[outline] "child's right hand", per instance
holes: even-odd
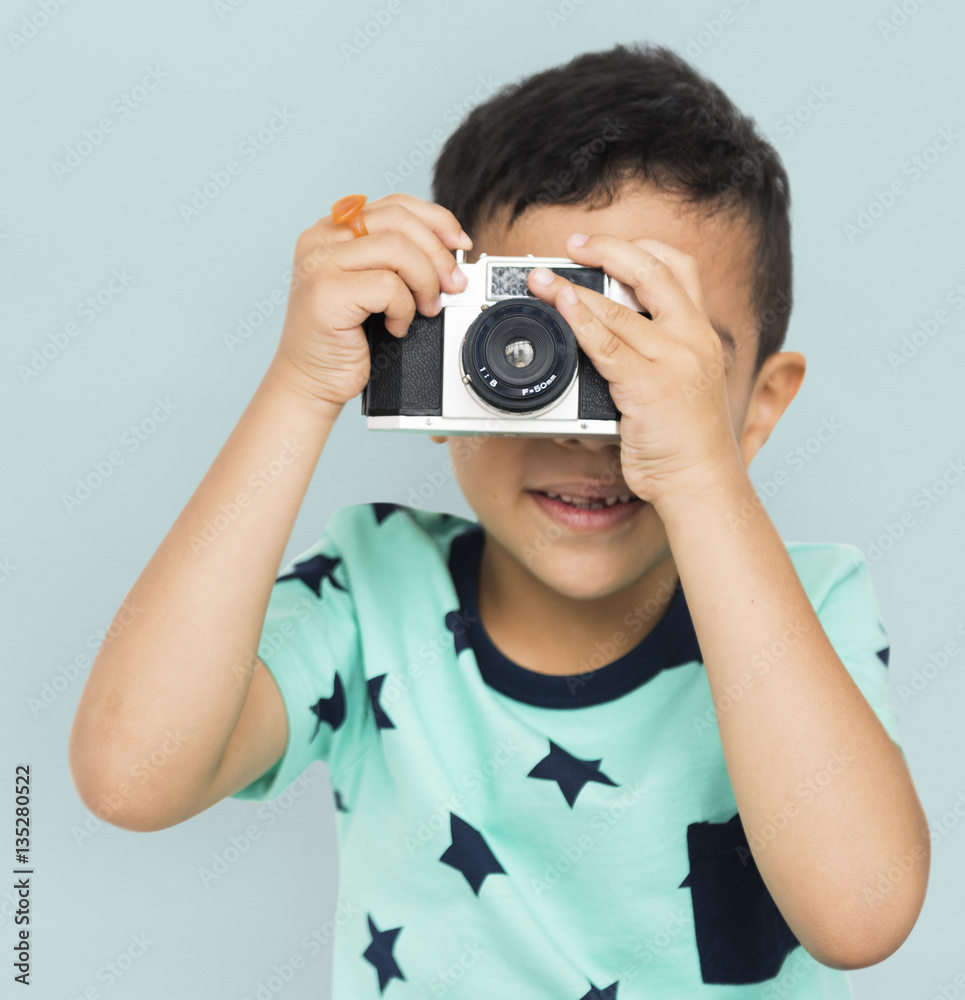
[[[386,329],[396,337],[404,336],[417,310],[425,316],[436,316],[441,308],[439,294],[461,292],[466,285],[450,251],[457,248],[471,249],[472,243],[453,214],[441,205],[396,192],[364,206],[363,216],[368,235],[356,238],[349,225],[333,223],[330,214],[303,232],[296,243],[288,307],[273,367],[291,386],[313,398],[340,406],[360,393],[369,381],[370,349],[361,323],[372,313],[386,313]]]

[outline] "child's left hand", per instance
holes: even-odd
[[[666,244],[645,237],[631,241],[598,233],[579,246],[570,237],[566,249],[572,260],[589,267],[598,267],[633,290],[652,320],[596,292],[574,284],[544,268],[534,268],[527,281],[532,293],[558,310],[571,327],[577,340],[601,375],[608,380],[611,396],[620,413],[622,475],[636,495],[658,507],[672,497],[718,490],[746,473],[727,403],[725,349],[706,312],[695,259]],[[552,279],[548,284],[538,284],[541,274]]]

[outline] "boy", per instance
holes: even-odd
[[[337,933],[335,1000],[454,994],[462,998],[850,997],[846,970],[882,961],[907,938],[923,902],[929,860],[926,822],[896,738],[896,714],[886,701],[888,646],[863,556],[850,545],[782,543],[753,489],[746,468],[800,387],[804,356],[781,350],[790,306],[789,182],[777,155],[719,89],[666,49],[614,47],[523,80],[474,110],[439,155],[431,203],[400,193],[369,204],[362,236],[326,217],[300,235],[289,306],[276,358],[227,443],[128,597],[148,610],[96,658],[71,734],[71,764],[79,792],[91,808],[124,785],[114,824],[149,831],[179,823],[226,797],[273,799],[315,759],[329,766],[339,824],[340,904],[349,916]],[[621,437],[457,436],[448,441],[453,471],[480,523],[391,503],[360,504],[335,512],[317,543],[275,575],[311,475],[339,411],[367,384],[370,358],[361,325],[368,313],[385,312],[388,331],[402,337],[416,313],[438,314],[440,293],[461,290],[452,250],[567,257],[629,283],[651,319],[540,268],[528,276],[529,293],[557,308],[608,385],[621,415]],[[149,782],[131,786],[129,764],[175,729],[183,740]]]

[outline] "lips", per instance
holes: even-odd
[[[606,497],[576,496],[564,493],[559,494],[548,491],[534,491],[553,499],[557,499],[567,504],[585,509],[603,509],[622,504],[626,504],[639,500],[631,493],[622,494],[615,496]]]
[[[605,499],[597,502],[581,503],[566,502],[560,497],[551,497],[547,491],[529,490],[528,494],[532,497],[537,507],[554,522],[572,532],[607,532],[636,518],[649,505],[633,494],[628,502],[620,502],[618,496],[609,504]]]
[[[551,498],[559,499],[568,504],[592,508],[609,507],[618,503],[627,504],[639,499],[625,483],[619,482],[605,483],[591,480],[556,481],[528,491],[542,494]]]

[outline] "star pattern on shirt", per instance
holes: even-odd
[[[438,857],[433,851],[423,856],[426,866],[425,873],[433,872],[432,880],[445,879],[464,897],[463,905],[475,906],[463,893],[461,874],[481,906],[499,902],[499,888],[512,883],[497,883],[495,890],[491,885],[487,900],[481,900],[481,889],[489,875],[504,874],[510,880],[524,877],[507,842],[496,843],[501,858],[511,865],[507,872],[482,831],[491,831],[482,817],[474,817],[482,826],[478,827],[450,810],[450,843]],[[601,769],[602,759],[579,759],[541,732],[536,743],[532,742],[536,735],[531,729],[526,738],[526,751],[506,769],[516,782],[540,748],[546,753],[524,775],[533,779],[556,782],[570,810],[575,810],[575,802],[588,783],[593,782],[617,788],[622,787]],[[699,868],[687,872],[679,888],[690,890],[698,934],[698,949],[702,948],[701,937],[713,948],[741,921],[734,916],[731,883],[721,889]],[[378,929],[371,912],[366,913],[370,941],[363,952],[353,951],[375,970],[380,994],[384,994],[392,978],[408,981],[394,955],[394,948],[402,930],[408,928],[417,938],[406,937],[400,956],[414,974],[410,956],[422,939],[420,928],[414,929],[404,908],[383,919],[403,925],[383,930]],[[660,668],[703,660],[686,607],[671,620],[672,633],[660,658]],[[438,629],[438,616],[443,613],[445,628],[452,634],[455,656],[474,647],[470,639],[484,632],[477,617],[473,618],[462,605],[463,593],[457,586],[455,608],[446,612],[443,604],[434,607],[433,632]],[[334,575],[343,559],[319,554],[293,564],[292,569],[277,581],[300,579],[318,598],[322,598],[322,581],[327,578],[333,587],[348,592]],[[342,727],[347,717],[347,693],[338,671],[333,671],[331,695],[319,698],[310,708],[317,721],[309,743],[317,739],[322,723],[329,724],[333,733]],[[388,539],[394,530],[423,531],[428,521],[426,513],[401,504],[372,503],[374,522],[380,527],[396,512],[405,513],[404,523],[389,529]],[[377,730],[398,728],[380,702],[388,672],[367,679],[368,696]],[[578,1000],[616,1000],[620,979],[597,987],[582,969],[582,973],[566,995],[576,998],[576,989],[586,989]],[[703,898],[714,893],[727,900],[727,907],[718,923],[710,921],[701,908]],[[711,977],[722,974],[699,949],[703,982],[728,982]],[[561,819],[557,795],[547,790],[545,813],[554,823]],[[756,872],[752,856],[749,865],[742,861],[733,883],[743,890],[749,877],[743,872]],[[538,845],[548,859],[557,848],[556,837],[546,836]],[[335,810],[344,813],[350,812],[339,789],[332,788]],[[875,653],[886,669],[889,663],[890,648],[886,645]],[[614,767],[616,761],[607,748],[592,742],[585,750],[600,749]],[[784,953],[798,942],[791,936],[778,942]],[[400,718],[403,730],[396,739],[402,739],[411,717],[404,713]],[[341,568],[349,583],[348,566],[354,566],[349,555],[349,562]],[[570,822],[578,821],[580,814],[572,812]],[[368,532],[375,531],[372,522],[367,521]],[[454,515],[438,514],[448,522]],[[450,871],[436,867],[438,863],[446,865]],[[597,970],[604,982],[608,974]],[[439,649],[438,642],[434,638],[432,649]],[[392,995],[396,997],[403,988],[398,987]],[[740,822],[735,816],[726,823]],[[766,888],[758,896],[765,899]],[[387,694],[387,704],[393,703]]]
[[[384,994],[385,987],[392,978],[396,978],[407,981],[395,959],[393,953],[396,938],[403,928],[399,927],[383,931],[378,930],[370,912],[367,915],[369,931],[372,939],[362,956],[371,963],[378,973],[380,994]]]
[[[333,586],[342,591],[346,591],[345,587],[337,581],[334,575],[334,570],[342,561],[341,557],[328,557],[322,554],[318,554],[308,559],[295,564],[292,571],[277,578],[276,582],[292,579],[299,579],[315,593],[316,597],[321,597],[321,584],[324,579],[328,579]]]
[[[382,674],[368,679],[367,683],[369,696],[375,718],[376,725],[378,730],[390,728],[397,728],[380,704],[380,695],[383,684],[387,674]]]
[[[381,525],[384,520],[396,511],[400,511],[412,517],[413,512],[413,508],[408,505],[391,502],[372,502],[370,505],[373,510],[377,524]],[[434,512],[435,516],[439,518],[441,522],[447,523],[453,519],[455,515],[443,512]]]
[[[469,616],[465,610],[461,608],[459,610],[447,612],[445,616],[445,627],[453,634],[455,654],[457,658],[463,650],[472,648],[469,636]]]
[[[376,519],[376,523],[380,525],[393,513],[398,511],[409,514],[409,508],[403,505],[390,502],[373,502],[371,505]]]
[[[344,690],[339,674],[336,670],[334,677],[333,694],[327,698],[323,697],[310,707],[317,720],[315,729],[309,742],[313,742],[317,735],[321,725],[324,722],[330,725],[333,732],[339,729],[345,720],[346,710]]]
[[[461,872],[477,897],[481,886],[487,876],[491,874],[505,873],[480,831],[456,814],[450,812],[451,846],[442,854],[439,860]]]
[[[591,781],[618,787],[617,783],[599,769],[602,759],[594,760],[584,760],[571,755],[550,739],[550,753],[538,762],[528,773],[527,777],[556,781],[568,804],[572,808],[577,797],[584,786]]]
[[[598,988],[590,981],[590,990],[583,995],[579,1000],[616,1000],[618,980],[609,986],[603,989]]]

